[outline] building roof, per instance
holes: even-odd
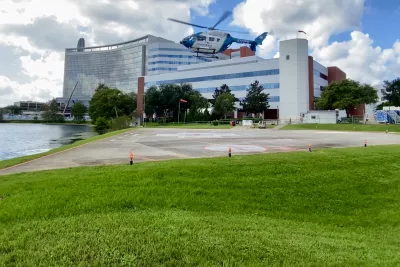
[[[162,42],[170,42],[175,43],[172,41],[164,38],[151,35],[147,35],[136,39],[124,42],[112,44],[98,46],[73,48],[66,48],[66,52],[85,52],[102,51],[106,51],[116,49],[123,47],[129,46],[134,44]]]

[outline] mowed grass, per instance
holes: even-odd
[[[210,124],[204,123],[198,123],[182,124],[184,123],[178,124],[169,123],[167,124],[149,123],[145,123],[145,128],[178,128],[197,129],[229,129],[233,127],[229,124],[222,124],[215,126]]]
[[[96,141],[116,135],[128,132],[133,130],[135,129],[130,128],[129,129],[125,129],[111,132],[101,135],[97,135],[83,140],[80,140],[71,144],[62,146],[55,149],[50,150],[46,152],[27,156],[0,161],[0,170],[6,168],[20,164],[29,161],[53,154],[63,151],[89,143]]]
[[[318,150],[311,153],[304,152],[257,155],[144,163],[134,165],[91,167],[14,175],[0,177],[0,265],[11,266],[239,266],[400,266],[400,178],[400,146],[363,148]]]
[[[362,124],[292,124],[284,126],[281,130],[321,130],[344,131],[359,131],[382,132],[400,132],[400,125],[393,125],[395,124],[388,125],[384,125],[376,124],[378,125]]]

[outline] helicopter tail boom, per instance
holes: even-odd
[[[257,44],[258,45],[262,45],[263,42],[267,36],[267,34],[269,33],[265,32],[263,33],[256,38],[255,41]]]
[[[267,36],[267,34],[269,33],[265,32],[263,33],[253,40],[249,40],[234,38],[233,41],[237,43],[244,44],[250,44],[250,49],[254,52],[256,51],[256,47],[259,45],[262,45],[263,42]]]

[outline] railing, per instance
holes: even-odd
[[[388,114],[391,118],[395,124],[399,124],[400,122],[400,117],[398,113],[396,112],[398,111],[391,110],[387,112],[389,113]]]

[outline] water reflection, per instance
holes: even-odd
[[[28,155],[40,153],[59,147],[63,145],[72,143],[86,138],[95,135],[90,126],[60,125],[30,124],[6,123],[2,123],[0,126],[0,160],[8,159]]]

